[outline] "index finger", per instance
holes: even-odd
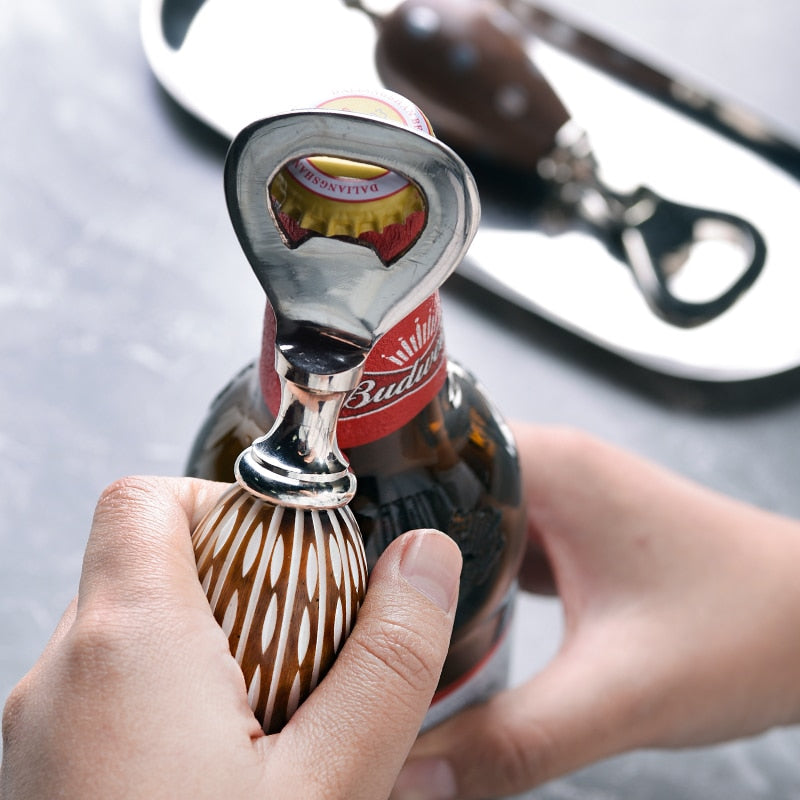
[[[179,587],[182,600],[194,596],[198,603],[207,602],[198,581],[190,533],[201,519],[213,506],[226,487],[221,484],[191,479],[144,477],[128,477],[115,482],[106,489],[98,500],[84,557],[78,595],[78,614],[90,600],[100,599],[138,606],[174,597],[174,589]]]

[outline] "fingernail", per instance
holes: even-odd
[[[430,758],[408,762],[400,772],[394,790],[391,795],[391,800],[451,800],[456,797],[457,787],[455,778],[452,768],[446,760]]]
[[[408,582],[445,612],[451,611],[456,604],[461,566],[461,556],[455,543],[444,534],[433,531],[419,532],[413,535],[413,539],[404,550],[399,566],[400,572]]]

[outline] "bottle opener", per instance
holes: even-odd
[[[352,497],[355,483],[335,445],[335,423],[343,400],[359,383],[365,358],[377,339],[432,293],[457,266],[476,232],[479,217],[477,189],[465,165],[450,149],[432,137],[390,123],[345,112],[318,110],[281,115],[248,127],[234,141],[229,152],[225,184],[229,212],[241,244],[276,314],[276,369],[284,386],[281,407],[274,428],[241,456],[237,466],[237,481],[254,494],[291,505],[342,505]],[[411,248],[390,264],[384,264],[370,248],[316,235],[290,250],[268,203],[268,186],[282,165],[299,158],[319,154],[375,164],[403,175],[418,186],[427,204],[426,227]]]
[[[347,503],[355,495],[356,479],[336,442],[336,424],[344,399],[359,383],[365,359],[376,340],[438,288],[462,258],[477,229],[479,210],[475,181],[459,157],[434,138],[391,123],[348,112],[315,109],[271,117],[248,126],[233,140],[225,166],[225,191],[230,216],[241,245],[267,295],[276,317],[276,370],[281,378],[282,398],[274,426],[241,454],[235,468],[237,483],[192,534],[199,576],[214,612],[244,673],[250,704],[267,732],[279,730],[327,671],[350,630],[366,589],[366,558],[358,526]],[[269,187],[277,172],[293,159],[323,155],[376,165],[401,174],[417,185],[426,202],[426,224],[412,246],[390,263],[383,263],[373,250],[361,244],[316,235],[290,248],[271,207]]]

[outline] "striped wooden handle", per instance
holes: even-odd
[[[250,705],[267,734],[279,731],[328,670],[352,627],[366,590],[367,566],[361,534],[349,506],[320,510],[297,509],[270,505],[235,484],[192,534],[199,576],[215,617],[228,637],[230,649],[244,672]]]

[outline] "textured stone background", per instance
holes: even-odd
[[[258,349],[262,296],[238,249],[224,206],[220,177],[226,142],[196,123],[164,96],[149,70],[139,40],[137,2],[18,0],[0,5],[0,499],[0,702],[35,659],[77,586],[81,558],[95,499],[106,484],[125,473],[180,473],[192,437],[214,392]],[[494,300],[459,279],[445,289],[445,323],[450,351],[474,370],[508,416],[582,426],[716,488],[783,513],[800,516],[798,433],[800,429],[800,377],[794,373],[750,386],[711,386],[673,379],[637,368],[525,312]],[[549,5],[590,23],[656,61],[737,99],[800,140],[800,105],[796,103],[800,50],[796,45],[800,6],[790,0],[747,3],[737,0],[564,0]],[[541,800],[605,800],[634,797],[658,800],[772,800],[800,796],[800,732],[793,729],[721,747],[681,753],[640,753],[613,760],[550,784],[530,795]],[[526,598],[520,609],[513,676],[519,680],[544,661],[557,645],[560,621],[557,603]]]

